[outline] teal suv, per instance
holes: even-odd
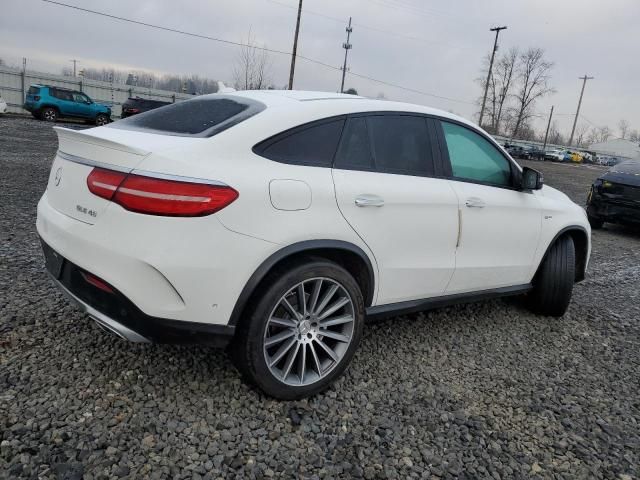
[[[81,92],[59,87],[40,85],[32,85],[29,89],[24,106],[35,118],[53,122],[62,117],[85,119],[99,126],[107,124],[111,121],[111,110],[109,106],[97,103],[85,94]]]

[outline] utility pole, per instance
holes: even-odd
[[[76,66],[77,60],[75,59],[73,59],[69,61],[72,62],[73,62],[73,76],[75,79],[76,75]]]
[[[545,135],[543,148],[543,152],[546,151],[547,142],[548,138],[549,131],[552,118],[554,109],[554,105],[553,107],[552,105],[550,113],[547,127]]]
[[[341,84],[340,93],[344,93],[344,88],[345,78],[347,67],[347,62],[348,52],[353,46],[349,43],[351,31],[353,30],[351,25],[352,19],[350,16],[348,25],[346,28],[347,35],[347,39],[345,43],[343,43],[343,48],[345,49],[345,53],[344,62],[342,70],[342,79]]]
[[[299,0],[299,5],[297,14],[297,18],[295,32],[292,55],[289,80],[288,89],[291,90],[293,89],[293,85],[297,48],[299,31],[301,15],[302,8],[302,4],[303,0]]]
[[[589,77],[586,73],[584,77],[579,77],[579,79],[583,80],[583,84],[580,95],[577,110],[575,117],[569,141],[569,146],[571,146],[573,142],[573,139],[575,131],[580,110],[587,79],[588,80],[594,79],[594,77]]]
[[[492,69],[496,52],[498,48],[498,37],[501,30],[507,29],[507,25],[502,27],[491,28],[490,31],[494,31],[496,32],[493,50],[492,53],[485,88],[479,119],[479,126],[482,127],[482,125],[486,103],[490,79],[491,79]]]

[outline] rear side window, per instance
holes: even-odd
[[[447,122],[441,122],[446,140],[453,177],[501,186],[511,186],[511,169],[508,161],[495,146],[478,134],[469,129],[459,125]]]
[[[71,91],[65,90],[54,89],[50,89],[51,95],[61,100],[72,101],[74,101],[73,96]]]
[[[245,120],[267,108],[261,102],[240,97],[216,95],[197,98],[172,104],[112,123],[107,127],[131,130],[146,131],[171,135],[183,136],[210,137]]]
[[[423,117],[385,115],[383,116],[373,116],[368,119],[371,130],[374,160],[378,171],[412,175],[425,175],[433,173],[433,165],[430,153],[431,149],[426,121]]]
[[[336,159],[335,168],[362,170],[372,170],[380,172],[420,176],[432,175],[434,171],[431,143],[426,121],[423,117],[407,115],[374,115],[365,117],[354,117],[350,119],[343,135]]]
[[[373,158],[371,154],[370,139],[367,125],[367,121],[365,117],[357,117],[348,120],[343,135],[336,157],[335,164],[335,168],[343,169],[362,170],[374,170]]]
[[[38,87],[30,86],[29,91],[28,89],[28,94],[35,95],[39,94],[40,92],[40,88]]]
[[[259,144],[254,149],[255,153],[272,160],[290,164],[326,167],[331,167],[344,123],[344,118],[338,118],[327,121],[323,121],[295,128]]]

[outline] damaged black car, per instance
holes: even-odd
[[[596,229],[601,228],[605,222],[623,224],[640,225],[640,161],[626,161],[616,165],[594,181],[587,199],[587,215],[592,228]]]

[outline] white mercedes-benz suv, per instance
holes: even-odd
[[[544,185],[538,171],[518,166],[490,136],[469,122],[451,114],[421,106],[326,93],[287,91],[256,91],[201,96],[83,132],[56,127],[59,143],[46,190],[38,206],[37,229],[42,240],[47,270],[58,285],[102,327],[130,341],[225,344],[243,375],[271,396],[290,400],[319,392],[345,371],[360,341],[365,320],[457,303],[520,293],[535,312],[561,317],[568,307],[574,282],[583,280],[590,253],[590,229],[584,210],[558,191]]]

